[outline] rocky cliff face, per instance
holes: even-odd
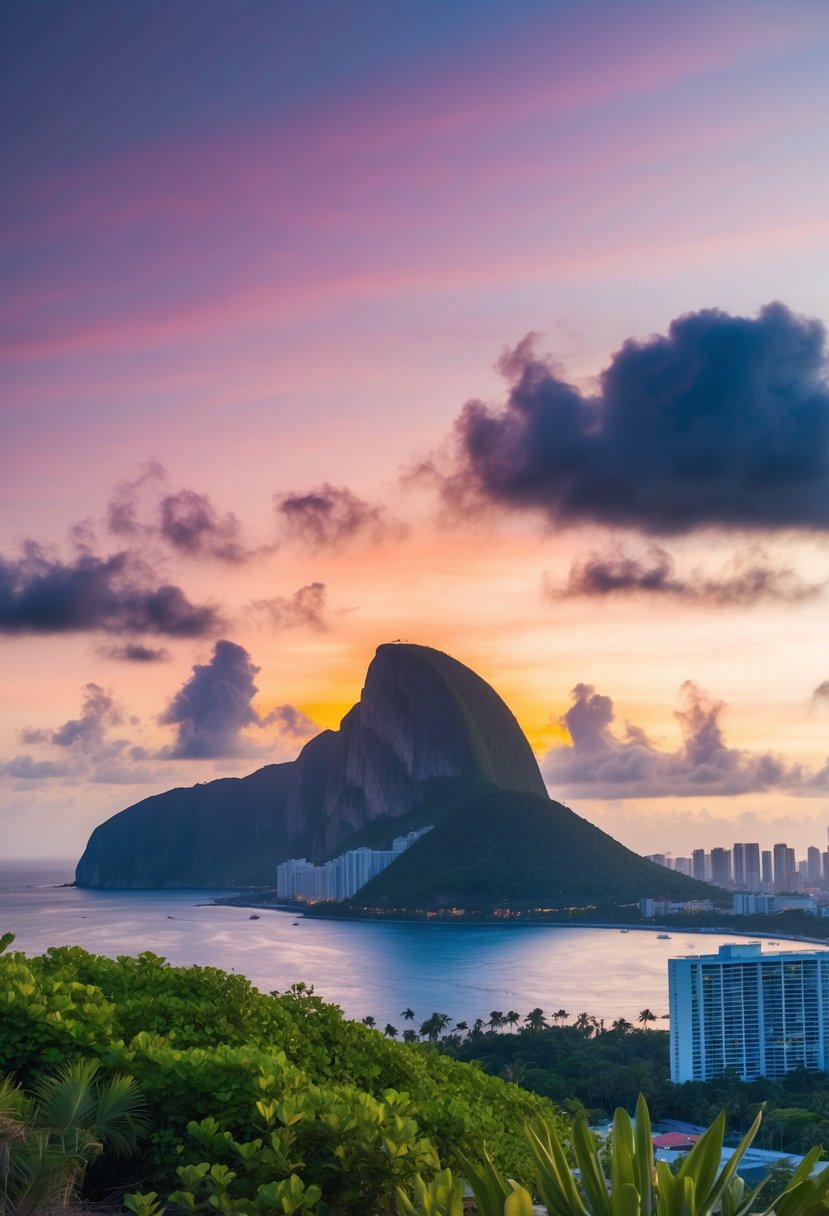
[[[512,713],[490,686],[467,667],[438,651],[418,645],[381,645],[368,670],[360,701],[344,718],[338,732],[327,731],[309,742],[294,763],[268,766],[242,779],[224,779],[151,797],[112,817],[94,831],[75,872],[79,885],[109,887],[207,886],[273,882],[278,862],[292,856],[308,856],[319,862],[346,847],[349,837],[374,819],[401,816],[422,800],[433,779],[449,777],[489,782],[495,788],[547,795],[535,758]]]
[[[369,668],[360,701],[343,720],[336,741],[322,819],[323,836],[316,839],[315,854],[326,857],[365,823],[388,814],[404,814],[423,797],[423,787],[434,778],[453,777],[483,778],[499,788],[547,794],[534,755],[515,718],[495,691],[471,670],[449,656],[426,647],[398,644],[381,646]]]

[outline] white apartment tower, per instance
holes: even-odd
[[[762,1077],[777,1078],[800,1066],[813,1071],[829,1071],[829,951],[802,951],[762,953],[759,943],[721,946],[717,955],[688,956],[669,960],[669,991],[671,1079],[675,1082],[706,1080],[733,1069],[744,1081]]]

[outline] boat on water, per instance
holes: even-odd
[[[671,935],[666,933],[657,934],[657,940],[670,940]]]
[[[249,920],[256,920],[261,919],[259,915],[254,913],[249,916]]]
[[[630,931],[626,928],[619,929],[621,933],[626,933]]]

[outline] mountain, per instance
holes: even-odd
[[[319,862],[341,851],[357,834],[377,821],[389,822],[405,816],[448,783],[458,795],[474,787],[521,791],[546,799],[546,792],[534,755],[515,718],[497,693],[470,669],[437,649],[405,644],[380,645],[368,669],[360,700],[344,717],[338,731],[326,731],[308,743],[294,762],[265,767],[242,779],[224,779],[173,790],[145,799],[114,816],[94,830],[75,873],[80,886],[124,888],[218,886],[274,883],[277,862],[293,856],[306,856]]]
[[[413,827],[432,818],[436,825],[396,861],[357,893],[350,903],[356,907],[410,908],[439,907],[490,908],[499,903],[552,907],[637,901],[645,895],[678,899],[710,898],[712,888],[646,860],[561,804],[534,793],[496,789],[489,787],[464,791],[443,808],[425,803],[409,815]]]

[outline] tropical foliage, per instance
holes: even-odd
[[[287,1212],[313,1210],[319,1199],[340,1216],[394,1210],[396,1187],[409,1190],[418,1172],[427,1177],[458,1160],[457,1153],[488,1142],[501,1169],[518,1175],[527,1171],[530,1156],[521,1128],[528,1117],[557,1118],[548,1101],[455,1061],[424,1044],[402,1044],[363,1024],[350,1022],[301,984],[282,994],[261,994],[243,978],[210,968],[174,968],[152,954],[110,960],[62,946],[33,959],[12,951],[0,954],[0,1069],[37,1095],[46,1074],[70,1065],[83,1070],[93,1088],[127,1078],[143,1092],[152,1132],[133,1154],[128,1170],[119,1167],[87,1179],[103,1188],[129,1179],[137,1216],[151,1216],[152,1201],[176,1212]],[[94,1158],[90,1146],[76,1157],[84,1166]],[[81,1183],[86,1168],[76,1171],[71,1187]],[[436,1014],[435,1034],[446,1024]]]
[[[763,1199],[764,1181],[749,1191],[736,1171],[759,1128],[762,1114],[723,1165],[725,1116],[722,1112],[674,1172],[663,1162],[655,1161],[649,1111],[642,1097],[637,1101],[635,1121],[621,1108],[615,1112],[609,1154],[603,1154],[582,1115],[573,1122],[571,1143],[573,1162],[556,1128],[541,1120],[528,1123],[525,1129],[534,1160],[529,1182],[550,1216],[714,1216],[745,1216],[756,1212],[768,1216],[824,1216],[829,1206],[829,1169],[811,1176],[821,1150],[810,1152],[769,1206]],[[486,1151],[478,1162],[462,1161],[463,1172],[474,1193],[478,1216],[532,1216],[532,1191],[501,1174]],[[459,1216],[452,1174],[445,1170],[438,1186],[428,1187],[419,1176],[414,1183],[415,1203],[398,1193],[399,1216]]]
[[[626,1024],[606,1030],[586,1013],[574,1015],[575,1026],[559,1026],[568,1013],[495,1011],[469,1028],[437,1012],[420,1022],[409,1007],[399,1016],[427,1042],[401,1043],[369,1024],[349,1022],[301,983],[283,993],[261,994],[241,977],[208,968],[173,968],[153,954],[104,960],[76,948],[57,948],[35,959],[0,949],[0,1071],[16,1075],[0,1082],[0,1216],[45,1216],[64,1207],[83,1187],[86,1197],[120,1194],[130,1216],[391,1216],[459,1216],[462,1178],[475,1192],[479,1216],[529,1216],[535,1194],[555,1216],[709,1216],[717,1202],[725,1216],[745,1216],[763,1197],[745,1193],[733,1172],[712,1170],[722,1145],[726,1116],[721,1114],[675,1175],[652,1163],[647,1109],[640,1099],[635,1129],[622,1109],[615,1116],[607,1178],[603,1172],[606,1156],[596,1147],[562,1076],[561,1105],[578,1115],[572,1128],[549,1101],[449,1056],[476,1047],[504,1053],[506,1075],[528,1085],[550,1043],[587,1053],[604,1044],[635,1044],[656,1059],[665,1035]],[[776,1216],[813,1216],[828,1209],[829,1171],[823,1191],[803,1167],[777,1202]]]
[[[64,1064],[54,1074],[42,1076],[27,1095],[7,1077],[0,1078],[0,1211],[6,1216],[33,1216],[64,1205],[78,1192],[88,1168],[104,1153],[129,1158],[149,1126],[144,1101],[133,1080],[120,1074],[104,1080],[97,1064],[87,1059]]]

